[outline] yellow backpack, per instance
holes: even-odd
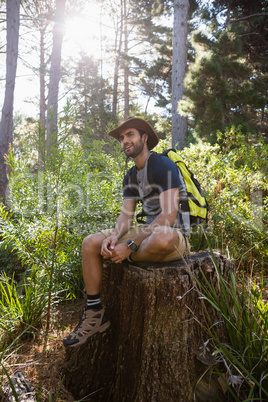
[[[167,156],[174,162],[180,170],[184,180],[186,186],[188,198],[188,202],[189,206],[187,209],[189,208],[190,216],[190,220],[191,226],[197,225],[203,221],[207,221],[207,218],[209,207],[208,203],[206,199],[203,191],[200,184],[193,174],[186,165],[181,156],[174,149],[171,149],[163,152],[163,154]],[[185,209],[185,207],[181,209]]]
[[[154,168],[159,156],[162,155],[169,157],[177,166],[180,171],[186,187],[187,194],[187,198],[181,199],[179,201],[179,211],[190,214],[190,226],[192,227],[200,224],[207,223],[209,206],[200,184],[186,165],[181,156],[177,153],[175,149],[170,149],[160,153],[152,152],[149,161],[147,170],[148,180],[149,184],[153,185],[153,176]],[[137,184],[137,177],[136,179],[137,170],[135,166],[131,170],[131,183]],[[142,211],[137,214],[137,222],[142,223],[146,214],[143,208]]]

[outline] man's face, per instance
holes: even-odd
[[[120,134],[119,139],[123,150],[128,157],[134,158],[136,157],[143,151],[147,136],[146,134],[140,135],[140,134],[137,129],[131,128],[130,128],[123,130]]]

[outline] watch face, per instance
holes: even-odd
[[[132,240],[128,240],[127,243],[128,246],[133,252],[137,250],[138,248],[138,247]]]

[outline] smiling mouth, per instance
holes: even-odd
[[[129,145],[125,147],[124,150],[127,151],[131,149],[132,145]]]

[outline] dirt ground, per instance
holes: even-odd
[[[12,352],[5,361],[5,366],[10,377],[14,376],[18,372],[22,372],[38,394],[40,390],[39,401],[63,402],[74,402],[75,400],[64,386],[62,368],[64,363],[65,349],[62,343],[62,338],[70,332],[77,324],[80,318],[83,300],[79,300],[69,301],[57,307],[53,313],[53,320],[49,334],[47,344],[44,349],[44,337],[41,335],[37,335],[32,339],[22,342],[17,350]],[[5,387],[5,381],[2,386]]]

